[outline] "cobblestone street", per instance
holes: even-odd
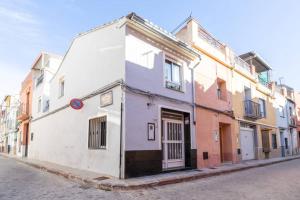
[[[55,175],[38,170],[19,163],[11,159],[0,157],[0,199],[3,200],[13,199],[11,200],[28,199],[34,200],[37,199],[60,199],[64,200],[87,199],[111,199],[115,200],[122,199],[192,199],[202,200],[203,199],[222,200],[254,199],[279,200],[300,200],[300,159],[273,165],[266,167],[253,169],[235,173],[184,183],[154,188],[146,190],[119,192],[109,192],[85,187],[62,178]]]

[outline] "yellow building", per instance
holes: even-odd
[[[276,157],[280,157],[280,149],[278,144],[280,139],[278,130],[276,126],[276,111],[274,105],[274,86],[271,82],[270,77],[271,67],[257,54],[253,52],[249,52],[238,57],[236,57],[236,67],[233,71],[233,93],[232,97],[233,103],[233,108],[236,121],[235,131],[239,134],[237,139],[240,157],[241,160],[262,159]]]

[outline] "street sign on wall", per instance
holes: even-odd
[[[83,103],[82,100],[74,98],[74,100],[73,98],[70,102],[70,105],[73,109],[78,110],[82,108],[83,107]]]

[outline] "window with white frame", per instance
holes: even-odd
[[[182,70],[180,65],[169,60],[165,60],[165,86],[170,89],[181,91],[182,89]]]
[[[36,87],[37,87],[43,82],[44,78],[44,71],[43,68],[40,72],[40,74],[36,79]]]
[[[280,117],[284,118],[285,116],[284,106],[279,106],[279,109]]]
[[[59,82],[59,97],[60,97],[64,96],[65,88],[65,81],[62,77]]]
[[[266,116],[266,105],[265,100],[260,98],[259,101],[259,106],[261,114],[261,117],[265,118]]]
[[[106,116],[102,116],[104,117],[100,117],[92,119],[89,120],[89,124],[88,143],[88,148],[91,149],[105,149],[106,147],[107,129],[107,120]]]
[[[49,99],[45,100],[44,103],[43,112],[45,112],[49,111],[50,101]]]
[[[37,108],[38,112],[41,112],[42,102],[42,100],[40,96],[38,99],[38,110]]]

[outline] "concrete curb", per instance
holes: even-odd
[[[100,183],[94,180],[82,177],[71,173],[37,164],[17,158],[4,154],[0,154],[1,155],[8,158],[13,159],[19,162],[38,169],[44,171],[60,176],[72,181],[88,187],[92,187],[103,190],[107,191],[111,191],[122,190],[120,191],[133,190],[144,189],[173,184],[191,181],[200,179],[205,178],[227,174],[250,169],[262,167],[284,162],[300,159],[300,156],[291,157],[285,159],[272,161],[264,163],[253,163],[243,166],[239,166],[233,167],[229,169],[224,169],[208,172],[200,172],[197,174],[189,175],[185,175],[170,177],[159,180],[153,180],[142,183],[139,180],[135,183],[126,183],[122,182],[118,183]]]

